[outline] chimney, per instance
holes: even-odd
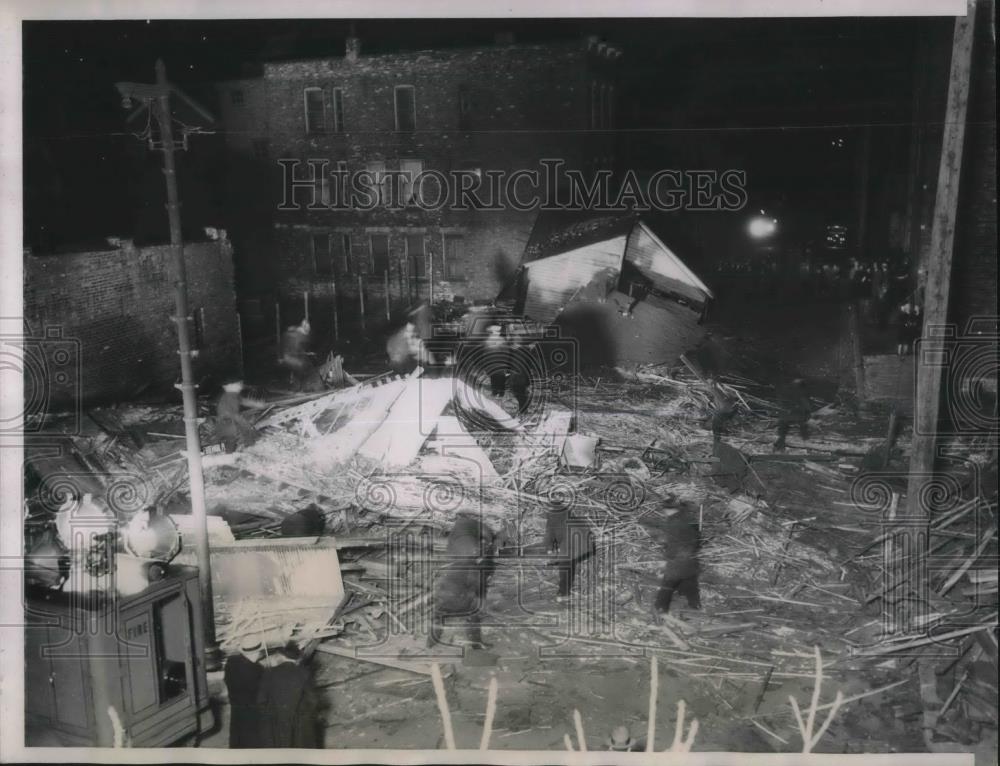
[[[353,36],[348,36],[345,41],[345,60],[352,62],[357,62],[361,49],[361,41],[359,37]]]

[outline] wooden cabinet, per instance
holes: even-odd
[[[45,731],[66,745],[111,747],[115,740],[114,714],[119,719],[127,743],[134,747],[162,747],[198,732],[208,707],[201,611],[196,568],[172,565],[167,577],[134,596],[28,591],[25,642],[25,708],[28,746],[32,745],[32,731]]]

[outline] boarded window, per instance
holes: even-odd
[[[464,278],[463,259],[463,237],[460,235],[445,235],[444,240],[444,275],[446,280],[458,280]]]
[[[425,240],[423,234],[411,234],[406,236],[406,251],[408,262],[409,274],[411,278],[422,279],[426,277],[426,263]]]
[[[333,110],[333,119],[334,123],[333,128],[335,132],[340,133],[344,131],[344,119],[343,96],[343,90],[340,88],[333,88],[331,95]]]
[[[311,134],[316,133],[321,133],[325,131],[325,106],[322,88],[313,87],[304,89],[304,100],[306,132]]]
[[[400,132],[413,132],[415,129],[415,94],[413,86],[397,86],[395,89],[395,112],[396,130]]]
[[[334,234],[331,239],[333,261],[335,270],[338,276],[349,276],[351,273],[351,237],[349,233]]]
[[[371,252],[371,266],[373,275],[377,276],[381,276],[389,269],[389,256],[388,235],[384,234],[370,234]]]
[[[314,274],[321,276],[332,276],[334,272],[333,269],[333,261],[331,251],[330,235],[325,234],[314,234],[312,237],[312,246],[314,266]]]

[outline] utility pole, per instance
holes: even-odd
[[[970,0],[967,15],[955,20],[948,94],[928,261],[921,348],[942,343],[941,329],[947,323],[955,228],[960,189],[961,171],[971,73],[971,59],[976,2]],[[906,515],[909,522],[910,553],[922,559],[926,554],[927,526],[931,509],[927,506],[932,493],[923,491],[933,481],[936,466],[938,421],[942,382],[941,365],[925,363],[921,358],[922,352],[918,346],[913,435],[907,492]],[[926,571],[921,571],[918,576],[926,578]]]
[[[192,366],[193,352],[190,345],[186,271],[175,161],[175,154],[170,97],[176,92],[189,104],[194,104],[168,83],[164,63],[160,58],[156,63],[156,85],[125,83],[116,84],[126,104],[136,97],[145,100],[159,126],[163,152],[171,249],[175,268],[175,316],[171,317],[176,326],[182,383],[178,386],[182,393],[191,507],[195,532],[195,544],[198,568],[207,669],[213,670],[221,667],[221,655],[216,636],[205,496],[198,422],[196,390]]]

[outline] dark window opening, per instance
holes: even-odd
[[[312,236],[312,245],[314,268],[314,274],[321,276],[333,276],[333,262],[330,245],[330,236],[327,234],[316,234]]]
[[[269,149],[269,139],[254,139],[252,146],[253,156],[257,159],[265,160],[268,159],[270,154]]]
[[[333,251],[333,259],[337,274],[341,276],[347,276],[351,274],[351,266],[350,262],[351,250],[351,236],[347,233],[332,237]]]
[[[389,256],[388,235],[384,234],[370,234],[371,254],[371,262],[372,274],[379,277],[389,270]]]
[[[400,132],[413,132],[415,129],[415,94],[413,86],[397,86],[395,89],[395,108],[396,130]]]
[[[408,259],[409,271],[410,278],[421,279],[426,278],[426,262],[425,241],[423,235],[406,235],[406,251]]]
[[[334,122],[333,130],[338,133],[342,133],[344,130],[343,94],[342,88],[334,88],[332,91],[333,116]]]
[[[464,278],[464,273],[462,260],[463,252],[463,237],[460,235],[446,235],[444,238],[444,273],[445,279],[452,280],[459,280]]]
[[[322,88],[308,88],[304,90],[306,133],[320,133],[325,131],[325,106]]]
[[[235,89],[230,92],[231,103],[234,105],[240,106],[244,104],[244,92],[239,89]]]

